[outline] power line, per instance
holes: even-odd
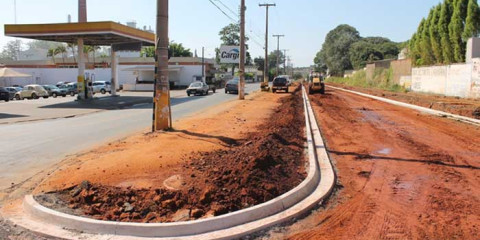
[[[237,15],[239,14],[237,13],[231,9],[225,4],[220,0],[214,0],[220,2],[223,6],[229,10],[232,14]]]
[[[236,20],[229,15],[222,9],[216,4],[211,0],[209,0],[213,5],[227,17],[232,21],[235,23],[238,23],[238,20]]]

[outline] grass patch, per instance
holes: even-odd
[[[338,77],[331,77],[325,80],[327,82],[341,84],[354,87],[369,88],[379,89],[394,92],[408,92],[404,87],[397,84],[393,83],[393,71],[390,67],[390,69],[376,69],[373,75],[372,79],[367,79],[366,71],[362,70],[358,71],[351,77],[344,78]]]

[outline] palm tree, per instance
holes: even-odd
[[[75,51],[76,45],[77,44],[72,43],[68,43],[67,46],[71,49],[73,57],[74,63],[76,63]]]
[[[93,51],[94,50],[92,46],[88,45],[86,45],[83,47],[83,51],[85,55],[86,53],[87,59],[88,64],[90,61],[89,56],[91,51],[92,53]]]
[[[56,49],[52,48],[50,48],[47,53],[47,57],[51,57],[53,61],[54,65],[55,63],[55,56],[57,53],[56,54]]]
[[[57,54],[62,54],[63,63],[65,63],[65,55],[67,52],[66,47],[62,44],[63,45],[59,45],[55,50],[55,52],[59,53]]]

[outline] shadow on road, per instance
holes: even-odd
[[[480,167],[473,166],[469,165],[459,165],[442,162],[441,160],[428,160],[414,159],[398,158],[392,157],[378,156],[367,154],[363,154],[351,152],[328,151],[329,153],[334,154],[341,156],[352,155],[350,156],[355,156],[357,159],[362,160],[383,160],[390,161],[411,162],[428,164],[437,165],[450,167],[457,168],[462,168],[467,169],[480,170]]]
[[[27,115],[22,115],[12,114],[0,113],[0,119],[18,118],[30,117]]]

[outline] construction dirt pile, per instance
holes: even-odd
[[[96,184],[85,181],[73,187],[57,192],[46,193],[35,197],[42,205],[64,212],[104,220],[128,222],[162,222],[185,221],[221,215],[263,203],[289,191],[301,183],[306,178],[305,167],[305,146],[303,106],[300,87],[294,93],[279,100],[282,104],[274,112],[266,122],[260,126],[256,132],[251,133],[243,140],[238,141],[229,148],[210,152],[199,152],[191,154],[182,166],[182,173],[184,177],[181,190],[163,189],[145,189],[125,188]]]
[[[329,85],[340,87],[373,95],[420,106],[432,109],[477,119],[480,119],[480,99],[466,99],[455,97],[450,97],[430,94],[426,94],[410,92],[405,93],[399,92],[393,92],[377,89],[371,89],[356,87],[346,86],[338,84],[329,83]]]

